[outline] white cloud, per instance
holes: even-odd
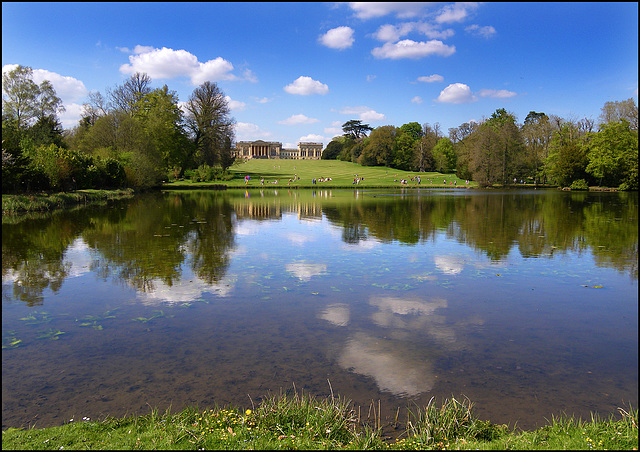
[[[243,111],[246,107],[246,103],[240,101],[236,101],[232,100],[229,96],[225,96],[225,98],[230,109],[230,110],[235,111]]]
[[[302,114],[296,114],[298,115],[293,115],[286,119],[278,122],[279,124],[288,125],[306,124],[310,124],[320,121],[314,118],[310,118]]]
[[[267,139],[267,140],[272,138],[272,133],[261,129],[256,124],[241,122],[237,122],[235,125],[235,131],[236,137],[238,141],[244,141],[260,139]]]
[[[82,117],[83,109],[83,105],[76,103],[70,103],[64,105],[65,111],[57,115],[63,128],[66,129],[71,129],[78,125],[78,123]]]
[[[482,97],[501,98],[508,98],[513,97],[517,95],[517,93],[506,90],[481,89],[477,94]]]
[[[54,88],[58,97],[60,97],[65,103],[69,103],[80,100],[88,95],[88,91],[83,82],[72,77],[59,75],[59,74],[42,69],[33,69],[33,81],[38,84],[45,80],[49,80]]]
[[[451,103],[456,104],[469,103],[477,101],[477,97],[472,93],[470,89],[467,85],[460,83],[454,83],[446,87],[435,100],[442,103]]]
[[[365,106],[359,106],[357,107],[345,107],[339,111],[341,114],[350,115],[358,115],[359,119],[363,121],[370,122],[374,122],[381,121],[385,119],[385,115],[377,112]]]
[[[301,76],[291,84],[284,87],[285,91],[291,94],[302,95],[308,95],[317,94],[324,95],[328,93],[329,89],[327,85],[306,76]]]
[[[420,22],[408,22],[397,25],[384,24],[373,35],[373,37],[382,42],[395,42],[399,40],[403,37],[413,32],[417,32],[426,36],[430,39],[446,39],[454,35],[455,33],[452,29],[440,30],[438,27],[428,23]]]
[[[477,8],[477,3],[454,3],[456,4],[444,6],[440,13],[435,20],[438,23],[444,23],[461,22],[467,18],[469,14],[469,10]]]
[[[199,62],[196,56],[185,50],[175,50],[164,47],[160,49],[143,46],[135,46],[133,54],[129,56],[129,64],[122,64],[119,71],[125,74],[133,74],[137,72],[145,73],[153,79],[169,79],[181,77],[189,77],[194,86],[201,85],[204,81],[237,80],[236,76],[231,73],[234,65],[220,57],[204,62]]]
[[[384,42],[395,42],[407,34],[412,30],[412,26],[409,24],[402,24],[398,26],[389,24],[384,24],[374,33],[373,37],[378,40]]]
[[[243,72],[244,79],[252,83],[257,83],[258,81],[257,76],[255,76],[251,70],[247,69],[246,68]]]
[[[327,135],[332,137],[341,136],[345,133],[344,132],[340,127],[330,127],[328,128],[324,128],[323,132]]]
[[[411,102],[416,104],[420,104],[424,101],[423,100],[420,96],[416,96],[411,99]]]
[[[318,143],[320,142],[324,143],[325,139],[325,137],[320,135],[314,134],[309,134],[299,138],[298,142],[314,142]]]
[[[483,37],[488,39],[493,36],[497,33],[494,27],[488,26],[481,27],[478,25],[472,25],[465,28],[465,31],[475,36]]]
[[[444,81],[444,77],[440,75],[436,74],[432,74],[434,75],[426,76],[421,76],[417,78],[417,81],[422,82],[429,83],[440,82]]]
[[[433,40],[425,42],[418,42],[406,39],[395,43],[386,43],[381,47],[374,48],[371,53],[374,57],[379,58],[397,59],[406,58],[417,59],[434,55],[449,56],[455,53],[455,46],[448,46],[437,40]]]
[[[351,28],[346,26],[342,26],[330,30],[319,38],[319,42],[328,47],[341,50],[351,47],[354,41],[353,35],[355,31]]]
[[[423,13],[423,9],[431,4],[427,3],[411,2],[351,2],[349,5],[352,10],[356,13],[356,17],[360,19],[367,19],[385,16],[385,15],[394,14],[399,18],[409,18],[417,16]]]

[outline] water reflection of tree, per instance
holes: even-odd
[[[220,197],[214,197],[209,193],[198,192],[192,193],[142,197],[128,205],[126,218],[114,224],[104,223],[84,234],[86,242],[101,253],[104,259],[100,266],[105,274],[110,273],[140,291],[148,292],[154,289],[153,281],[160,281],[170,287],[182,279],[182,266],[190,255],[189,264],[194,273],[208,284],[216,283],[225,275],[229,262],[228,254],[234,243],[233,235],[232,210],[229,204]]]
[[[26,221],[17,224],[3,225],[2,260],[3,282],[13,281],[13,297],[30,305],[42,304],[44,289],[58,290],[68,276],[71,263],[64,261],[65,253],[73,242],[80,236],[93,252],[92,270],[101,278],[113,277],[140,291],[154,291],[154,281],[160,281],[170,287],[182,279],[183,265],[191,254],[189,264],[194,273],[207,284],[218,282],[224,277],[230,261],[228,254],[234,245],[234,210],[223,197],[204,192],[195,193],[140,196],[115,208],[60,213],[43,219]]]
[[[436,231],[444,231],[447,236],[481,251],[494,261],[504,259],[515,246],[524,258],[543,258],[566,252],[592,252],[599,265],[615,268],[638,279],[637,193],[562,193],[554,192],[531,194],[489,192],[464,195],[408,195],[335,205],[322,209],[329,221],[343,228],[343,241],[352,244],[370,237],[382,242],[397,241],[408,245],[423,242],[433,237]]]
[[[24,302],[29,306],[42,305],[43,301],[42,293],[46,289],[50,289],[55,293],[59,290],[69,271],[69,264],[64,262],[64,253],[88,223],[86,216],[79,211],[57,212],[42,218],[2,225],[2,272],[3,284],[10,281],[13,287],[13,298]]]
[[[277,211],[319,212],[318,205],[328,221],[341,228],[343,241],[352,244],[373,239],[382,242],[396,241],[410,245],[433,239],[437,231],[481,251],[494,260],[504,259],[515,246],[524,258],[546,258],[558,253],[591,251],[598,265],[612,268],[638,279],[638,193],[550,193],[528,194],[490,192],[454,195],[437,193],[357,199],[349,197],[340,200],[299,195],[278,200]],[[95,252],[91,270],[104,278],[114,276],[141,291],[153,290],[153,281],[161,281],[169,287],[181,280],[184,263],[188,264],[195,275],[210,285],[221,281],[230,263],[229,253],[234,247],[234,220],[243,198],[225,193],[192,192],[184,193],[151,194],[105,208],[60,212],[38,219],[2,224],[2,266],[3,284],[12,284],[13,298],[31,305],[43,304],[43,290],[58,291],[68,275],[70,265],[65,262],[65,252],[80,236]],[[272,203],[272,199],[259,201]]]
[[[188,201],[193,203],[193,208],[201,219],[191,229],[189,237],[186,243],[191,258],[190,265],[194,273],[207,284],[214,284],[219,282],[225,274],[230,263],[229,251],[234,248],[234,209],[226,198],[219,197],[217,202],[213,204],[210,196],[201,193],[200,197]]]

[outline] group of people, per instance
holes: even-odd
[[[332,178],[328,177],[326,177],[324,178],[312,179],[312,184],[316,184],[318,182],[325,182],[332,181]]]

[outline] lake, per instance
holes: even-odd
[[[295,391],[323,398],[335,393],[349,399],[365,413],[379,403],[387,422],[406,409],[452,397],[469,397],[478,418],[530,430],[563,413],[589,419],[592,412],[608,416],[618,408],[638,405],[638,194],[517,190],[257,190],[169,191],[142,195],[104,207],[76,209],[17,220],[2,219],[2,427],[55,426],[69,421],[149,413],[150,408],[181,410],[186,405],[251,407],[266,395]]]

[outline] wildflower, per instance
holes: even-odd
[[[252,412],[250,409],[247,409],[245,413],[248,417]]]

